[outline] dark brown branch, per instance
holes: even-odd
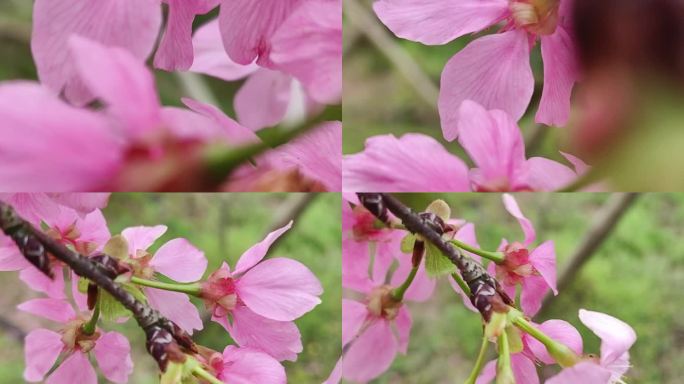
[[[480,264],[466,256],[448,242],[442,238],[442,233],[436,229],[435,223],[430,221],[428,216],[416,213],[398,200],[388,194],[372,193],[358,193],[359,198],[366,208],[383,222],[387,222],[387,210],[395,215],[411,233],[418,234],[438,248],[458,269],[463,279],[469,287],[471,291],[470,299],[473,304],[481,313],[485,321],[489,321],[493,312],[507,312],[507,307],[513,304],[512,300],[505,294],[496,280]]]
[[[130,311],[137,322],[146,334],[148,350],[159,364],[160,368],[164,371],[170,355],[180,351],[179,346],[196,353],[196,347],[188,334],[158,312],[138,300],[112,279],[108,270],[94,261],[72,251],[20,217],[10,205],[0,202],[0,229],[15,241],[25,257],[44,272],[49,271],[48,258],[48,253],[66,264],[79,276],[86,278],[108,293]]]

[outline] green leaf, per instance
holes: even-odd
[[[430,212],[435,214],[443,220],[446,221],[450,219],[451,211],[450,206],[443,200],[439,199],[430,203],[425,212]]]
[[[416,238],[413,234],[409,233],[402,239],[401,244],[401,252],[407,254],[412,254]]]
[[[87,292],[88,286],[90,281],[88,279],[81,277],[79,277],[78,284],[77,283],[78,291],[81,293],[86,294]]]
[[[99,300],[101,315],[103,319],[110,321],[114,321],[122,317],[128,317],[132,314],[123,305],[108,293],[102,290],[100,290]],[[123,289],[130,293],[138,300],[146,304],[146,298],[143,292],[139,288],[134,285],[129,283],[122,284]]]
[[[426,248],[425,265],[427,274],[431,277],[436,277],[441,275],[453,273],[456,269],[454,264],[445,256],[441,252],[440,250],[430,243],[426,243]]]
[[[116,235],[109,239],[107,243],[104,245],[103,253],[112,257],[119,260],[124,260],[128,258],[128,243],[126,239],[121,235]]]

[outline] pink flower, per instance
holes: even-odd
[[[164,244],[153,254],[146,250],[167,231],[167,226],[161,225],[152,227],[139,226],[127,228],[122,231],[122,235],[128,243],[128,259],[124,261],[131,267],[134,276],[146,279],[155,279],[157,272],[177,282],[186,283],[198,281],[206,271],[207,261],[203,253],[185,239],[181,238],[172,239]],[[143,290],[150,306],[156,309],[163,315],[191,334],[195,329],[201,330],[203,325],[197,309],[190,301],[186,294],[146,287]]]
[[[574,42],[569,20],[569,0],[543,0],[539,1],[517,0],[464,0],[455,2],[450,0],[379,0],[374,5],[374,9],[381,20],[398,36],[428,44],[443,44],[466,34],[481,31],[501,22],[505,22],[500,33],[476,39],[454,56],[446,65],[442,74],[439,106],[443,132],[446,140],[453,140],[467,129],[473,128],[461,125],[460,104],[466,100],[476,101],[488,109],[500,109],[507,113],[515,120],[519,120],[527,109],[534,90],[534,80],[529,61],[530,49],[539,37],[541,41],[542,56],[544,63],[544,88],[535,121],[551,125],[564,125],[568,119],[570,107],[570,94],[577,75]]]
[[[130,346],[128,340],[118,332],[103,332],[97,329],[93,335],[85,335],[81,328],[88,318],[82,314],[78,315],[66,301],[55,299],[34,299],[19,305],[18,309],[63,324],[59,332],[41,328],[32,331],[25,337],[25,351],[26,367],[24,371],[24,379],[30,382],[41,382],[47,374],[46,384],[66,384],[76,382],[87,384],[98,384],[97,375],[89,360],[89,354],[93,354],[100,370],[106,379],[115,383],[126,383],[133,369],[133,365],[130,355]],[[62,361],[58,367],[48,374],[61,355]]]
[[[510,244],[504,239],[501,247],[505,255],[505,261],[501,264],[490,263],[488,270],[495,275],[511,298],[515,296],[516,285],[521,284],[521,307],[526,315],[530,317],[534,316],[540,308],[543,297],[550,288],[556,296],[558,293],[556,287],[556,259],[553,241],[546,241],[530,252],[529,247],[536,239],[536,233],[532,224],[522,213],[515,199],[510,194],[504,194],[502,198],[507,211],[518,220],[526,238],[522,244],[517,242]]]
[[[580,320],[601,339],[601,354],[599,358],[590,356],[580,363],[564,370],[559,374],[548,380],[548,384],[572,384],[577,383],[598,384],[621,383],[621,378],[629,369],[629,350],[636,340],[636,334],[632,327],[618,319],[603,313],[580,309],[579,314]]]
[[[202,296],[207,307],[212,312],[212,320],[224,326],[239,346],[259,349],[279,360],[288,360],[295,361],[302,348],[299,331],[293,321],[312,309],[321,302],[318,297],[322,292],[322,288],[318,280],[307,267],[297,261],[285,258],[273,258],[263,260],[271,244],[292,226],[292,221],[288,225],[268,234],[265,239],[245,251],[238,261],[235,270],[231,271],[229,266],[225,263],[202,284]]]
[[[504,191],[555,190],[570,184],[578,175],[568,167],[548,159],[537,157],[526,159],[523,139],[519,127],[502,110],[487,111],[477,103],[467,100],[460,107],[462,126],[466,127],[459,137],[459,142],[469,155],[478,168],[469,170],[463,161],[447,152],[436,140],[420,134],[408,134],[398,139],[393,136],[377,136],[367,140],[365,151],[359,154],[344,156],[343,168],[344,189],[351,191],[369,191],[406,192],[418,190],[425,191]]]
[[[285,370],[279,362],[269,355],[256,349],[246,348],[239,348],[229,345],[224,349],[223,354],[215,353],[210,357],[208,363],[213,369],[217,378],[228,384],[238,383],[286,384],[287,380]]]

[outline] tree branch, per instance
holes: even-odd
[[[197,352],[196,346],[188,334],[158,312],[138,300],[113,280],[117,275],[112,276],[112,272],[93,260],[72,251],[20,217],[10,205],[0,202],[0,228],[3,232],[14,240],[23,255],[34,265],[51,277],[48,253],[66,264],[79,276],[86,278],[103,290],[107,292],[132,313],[134,318],[146,334],[148,351],[158,363],[162,371],[165,371],[169,358],[185,358],[181,348],[193,352]]]
[[[428,214],[417,214],[398,200],[388,194],[374,193],[358,193],[359,199],[366,208],[379,219],[385,223],[389,223],[387,211],[389,211],[402,221],[407,230],[414,234],[418,234],[438,248],[458,269],[463,279],[471,290],[470,299],[473,304],[480,312],[484,319],[488,322],[493,312],[506,312],[513,302],[501,288],[498,282],[478,263],[463,254],[456,248],[442,238],[443,232],[438,229],[433,217]],[[436,220],[438,225],[440,220]]]

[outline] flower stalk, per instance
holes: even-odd
[[[478,377],[480,373],[484,366],[486,353],[489,345],[489,341],[485,334],[483,333],[482,341],[480,349],[474,366],[468,378],[464,384],[475,384]]]
[[[557,362],[561,367],[570,367],[576,364],[580,359],[570,348],[565,345],[554,340],[537,328],[531,324],[522,316],[515,316],[512,320],[513,324],[523,331],[536,339],[544,345],[549,353]]]
[[[135,284],[158,289],[170,291],[183,293],[194,296],[200,297],[201,288],[198,283],[186,284],[173,283],[169,283],[153,280],[149,280],[133,276],[130,281]]]
[[[500,264],[504,262],[505,258],[504,254],[501,252],[495,252],[487,251],[473,247],[459,240],[455,239],[451,239],[450,242],[454,245],[468,252],[478,255],[494,262]]]

